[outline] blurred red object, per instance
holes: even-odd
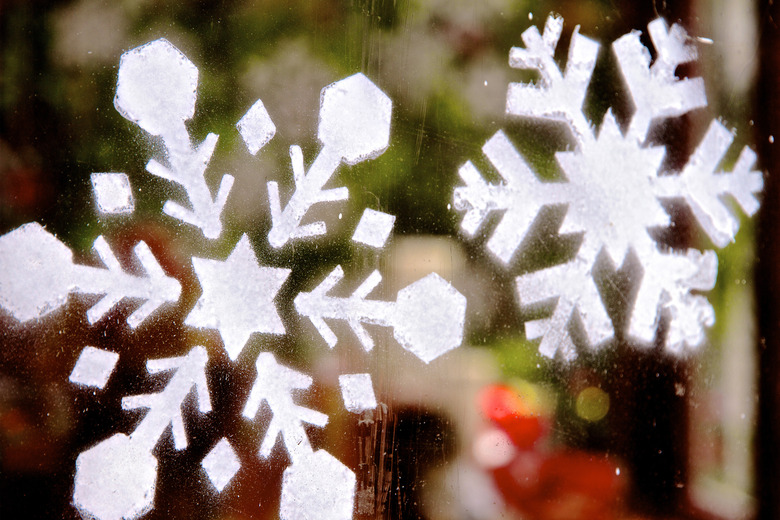
[[[479,405],[483,414],[505,434],[514,449],[505,457],[488,457],[484,460],[501,460],[501,465],[487,468],[492,472],[496,486],[507,503],[518,510],[527,520],[610,520],[619,518],[626,491],[626,476],[621,474],[619,467],[604,454],[568,449],[556,449],[547,442],[551,425],[551,418],[534,409],[517,391],[507,385],[491,385],[483,390],[479,397]],[[506,446],[495,444],[496,448],[507,454]]]

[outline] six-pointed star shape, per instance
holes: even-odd
[[[231,360],[236,359],[253,332],[277,334],[285,334],[285,328],[278,314],[273,300],[290,273],[289,269],[259,266],[247,235],[243,235],[234,250],[225,261],[193,258],[193,265],[203,292],[192,311],[185,320],[185,324],[201,328],[216,328],[221,334],[227,353]]]

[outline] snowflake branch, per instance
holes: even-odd
[[[522,306],[532,305],[557,297],[556,304],[551,317],[525,322],[526,334],[528,340],[542,338],[538,351],[546,357],[554,358],[558,352],[566,361],[576,358],[577,350],[571,336],[572,321],[576,311],[584,326],[590,346],[594,346],[604,341],[613,335],[613,326],[601,300],[591,275],[590,262],[577,258],[571,262],[521,276],[516,279],[517,294]]]
[[[346,187],[323,190],[324,185],[329,181],[342,161],[351,165],[376,157],[384,151],[389,143],[389,129],[392,104],[389,98],[363,74],[355,74],[323,89],[321,96],[320,118],[318,137],[323,147],[306,174],[300,146],[291,146],[290,152],[295,189],[286,206],[282,209],[277,182],[273,181],[267,182],[272,221],[272,227],[268,235],[269,242],[274,249],[284,246],[289,240],[322,235],[327,231],[325,223],[321,221],[301,226],[301,221],[312,206],[318,203],[346,200],[349,194]]]
[[[177,450],[185,449],[188,444],[185,432],[181,406],[190,391],[195,387],[198,398],[198,408],[201,413],[207,413],[212,410],[205,373],[205,366],[209,358],[204,347],[196,345],[187,355],[179,357],[147,361],[147,370],[151,374],[172,370],[177,370],[162,392],[155,394],[144,394],[125,397],[122,401],[122,407],[126,410],[145,408],[149,410],[130,437],[135,442],[151,450],[170,424],[172,428],[174,444]]]
[[[347,188],[343,187],[333,190],[323,190],[323,187],[334,174],[341,161],[340,157],[328,152],[332,151],[324,148],[315,160],[307,174],[303,174],[303,161],[300,146],[291,146],[290,152],[295,184],[295,190],[292,197],[282,211],[281,206],[277,181],[271,181],[267,182],[272,221],[272,227],[268,235],[269,243],[276,248],[282,247],[291,239],[317,236],[325,234],[327,230],[324,222],[318,221],[301,227],[300,222],[312,206],[316,203],[343,200],[348,199],[349,193]]]
[[[667,350],[677,353],[700,346],[705,338],[704,329],[714,324],[714,311],[706,298],[690,291],[709,291],[714,287],[717,275],[717,254],[713,251],[700,252],[692,249],[682,254],[663,254],[658,252],[643,259],[644,271],[640,287],[630,320],[629,335],[646,343],[652,342],[657,332],[660,320],[665,314],[670,323],[666,341]]]
[[[698,55],[696,47],[688,43],[687,32],[677,23],[669,30],[664,20],[659,18],[651,22],[647,27],[657,53],[655,63],[650,67],[650,53],[640,41],[640,32],[636,31],[627,34],[613,42],[613,48],[619,63],[620,69],[627,84],[635,106],[635,111],[626,136],[642,143],[646,140],[651,123],[654,119],[677,117],[697,108],[706,106],[706,97],[702,78],[687,78],[680,80],[675,77],[675,71],[678,66],[696,60]]]
[[[717,121],[713,121],[701,142],[679,175],[666,175],[656,179],[656,192],[658,197],[682,197],[691,209],[696,219],[713,242],[719,247],[723,247],[732,242],[739,228],[739,220],[724,203],[722,198],[727,195],[732,196],[747,215],[751,216],[759,209],[759,202],[755,195],[763,189],[763,176],[760,171],[752,170],[756,160],[756,155],[750,148],[744,147],[731,173],[716,170],[733,141],[733,134]]]
[[[466,212],[460,226],[468,236],[473,237],[486,220],[491,212],[506,211],[487,244],[489,250],[499,258],[504,264],[508,264],[519,248],[541,206],[568,202],[570,198],[565,183],[543,183],[538,180],[520,154],[502,131],[498,131],[483,147],[483,151],[505,182],[497,184],[487,184],[474,165],[469,161],[460,168],[459,173],[466,186],[456,188],[454,192],[454,205],[457,210]]]
[[[513,47],[510,52],[509,63],[511,67],[521,69],[532,69],[540,72],[541,86],[511,82],[508,87],[506,112],[512,115],[525,116],[563,122],[569,126],[577,143],[583,143],[593,139],[593,131],[582,110],[582,106],[597,58],[599,44],[594,41],[579,34],[579,25],[574,29],[565,72],[563,74],[554,59],[554,53],[563,27],[563,18],[551,15],[547,19],[543,35],[540,35],[536,26],[530,27],[521,36],[527,48]]]
[[[365,299],[381,281],[382,277],[378,271],[374,271],[351,296],[344,298],[326,295],[344,276],[342,266],[337,266],[319,286],[309,293],[299,293],[295,299],[295,306],[298,313],[309,318],[328,345],[332,348],[337,344],[337,337],[323,319],[337,319],[347,321],[366,351],[370,351],[375,343],[363,326],[363,323],[392,327],[397,341],[405,348],[427,363],[461,344],[465,317],[465,298],[434,272],[399,291],[396,302]]]
[[[187,194],[191,210],[169,199],[165,204],[162,211],[172,217],[200,228],[207,238],[218,239],[222,229],[220,218],[234,181],[231,175],[223,175],[217,194],[213,199],[204,174],[213,153],[218,137],[214,134],[209,134],[201,145],[193,148],[185,122],[193,116],[197,84],[197,68],[177,49],[165,39],[160,39],[124,53],[121,59],[115,101],[116,108],[125,117],[153,135],[161,135],[170,165],[166,167],[155,160],[150,160],[146,167],[151,174],[183,186]]]
[[[134,329],[166,302],[175,302],[179,297],[182,288],[178,280],[166,275],[146,244],[140,241],[133,249],[145,272],[145,276],[135,276],[125,272],[104,238],[100,236],[95,240],[94,248],[107,269],[74,264],[72,252],[61,242],[37,223],[30,223],[0,237],[0,266],[0,305],[9,310],[18,320],[25,321],[41,317],[66,304],[69,293],[100,294],[105,296],[91,307],[87,315],[90,324],[95,324],[120,301],[126,298],[138,298],[146,302],[127,318],[128,325]]]
[[[99,235],[94,244],[94,249],[106,266],[107,270],[78,265],[74,266],[74,292],[105,294],[103,298],[90,308],[86,315],[91,325],[96,323],[112,308],[124,298],[139,298],[146,302],[127,318],[128,325],[134,329],[164,303],[176,301],[180,296],[181,286],[177,279],[166,276],[145,242],[138,242],[133,251],[146,272],[146,276],[136,276],[125,273],[104,238]]]
[[[287,450],[293,461],[313,451],[303,426],[303,422],[324,428],[329,419],[325,414],[294,404],[292,394],[294,390],[308,389],[313,382],[311,377],[278,364],[273,353],[263,352],[258,357],[256,362],[257,374],[256,379],[243,410],[242,415],[250,420],[254,419],[263,401],[267,402],[271,410],[273,416],[258,453],[265,458],[269,456],[280,434]]]

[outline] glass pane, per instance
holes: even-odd
[[[753,275],[756,245],[768,242],[755,223],[774,140],[755,105],[773,100],[759,49],[771,56],[774,34],[758,31],[771,17],[748,2],[556,2],[540,1],[166,2],[80,0],[57,2],[7,2],[0,6],[0,321],[0,509],[7,518],[391,518],[468,519],[745,518],[772,508],[760,500],[766,463],[753,452],[771,446],[774,417],[757,409],[760,384],[771,385],[777,374],[762,361],[754,291],[771,281]],[[774,228],[773,214],[765,213],[761,230]]]

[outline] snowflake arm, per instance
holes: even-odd
[[[138,277],[126,274],[103,237],[99,236],[92,247],[108,269],[104,271],[98,271],[85,266],[74,266],[77,276],[81,281],[76,284],[76,292],[97,293],[105,291],[105,296],[88,310],[87,315],[90,324],[96,323],[121,300],[128,297],[142,298],[146,301],[127,318],[128,325],[134,329],[164,303],[177,300],[180,294],[181,286],[179,282],[165,274],[146,243],[142,241],[137,244],[133,251],[146,273],[146,277]]]
[[[675,70],[679,65],[695,61],[698,55],[696,47],[688,43],[688,36],[682,26],[675,24],[669,30],[664,20],[659,18],[647,25],[650,36],[657,53],[656,61],[650,66],[650,53],[639,39],[640,34],[637,30],[627,34],[615,41],[613,47],[619,66],[633,99],[635,110],[626,136],[641,143],[645,141],[652,121],[659,118],[669,118],[682,115],[694,109],[706,106],[706,97],[702,78],[688,78],[680,80],[675,77]]]
[[[321,518],[325,520],[346,520],[352,518],[356,478],[352,471],[324,450],[314,451],[304,428],[304,422],[323,428],[328,422],[327,415],[295,404],[292,395],[294,391],[308,389],[312,383],[311,377],[279,364],[271,352],[263,352],[256,358],[257,376],[243,411],[244,418],[254,419],[263,401],[267,402],[273,416],[259,448],[259,455],[264,458],[269,457],[280,436],[293,463],[284,471],[279,517],[285,520],[308,518]]]
[[[150,374],[176,370],[173,376],[162,392],[155,394],[145,394],[126,397],[122,399],[122,407],[126,410],[145,408],[150,409],[130,438],[151,450],[164,432],[168,425],[172,425],[173,438],[176,449],[181,450],[187,447],[187,441],[185,433],[181,407],[184,400],[194,386],[198,397],[198,406],[201,413],[211,412],[211,404],[205,374],[205,367],[208,357],[205,348],[197,345],[186,356],[156,360],[148,360],[147,369]]]
[[[95,324],[118,303],[125,298],[134,298],[144,300],[143,304],[127,318],[128,325],[135,329],[163,304],[178,300],[182,285],[175,279],[166,275],[146,244],[140,241],[133,250],[145,271],[144,275],[138,276],[126,273],[103,237],[99,235],[94,244],[94,249],[107,268],[100,268],[74,264],[72,252],[61,242],[37,223],[29,223],[0,237],[0,304],[22,322],[42,317],[65,304],[69,293],[99,294],[104,296],[88,310],[87,317],[90,324]]]
[[[210,133],[199,146],[193,148],[184,122],[193,117],[198,77],[198,70],[178,49],[164,39],[159,39],[127,52],[121,58],[114,104],[118,111],[125,117],[153,135],[160,136],[166,149],[169,166],[165,166],[155,160],[148,161],[147,170],[154,175],[183,186],[188,196],[191,209],[169,200],[164,204],[163,211],[172,217],[200,228],[206,237],[212,239],[218,238],[222,229],[220,217],[235,179],[229,175],[223,176],[214,199],[205,180],[204,174],[213,153],[218,137]]]
[[[723,202],[722,197],[728,195],[732,196],[747,215],[751,216],[759,209],[759,202],[755,195],[763,189],[763,176],[761,172],[752,169],[756,160],[756,155],[750,148],[744,147],[731,173],[716,170],[732,143],[733,135],[719,121],[713,121],[701,142],[679,175],[665,175],[656,179],[657,197],[682,197],[689,206],[698,222],[716,246],[723,247],[732,242],[739,228],[739,218],[734,216]]]
[[[289,454],[294,461],[312,450],[309,440],[303,427],[303,422],[322,427],[328,423],[328,415],[294,404],[292,396],[293,390],[308,389],[313,382],[311,377],[278,364],[273,353],[263,351],[256,360],[257,376],[242,413],[248,419],[254,419],[263,401],[267,402],[271,410],[273,417],[259,449],[259,454],[266,459],[270,454],[280,434]]]
[[[510,50],[509,65],[514,68],[537,70],[540,75],[540,86],[518,83],[510,83],[507,95],[506,112],[511,115],[525,116],[563,122],[568,125],[578,143],[585,142],[593,138],[592,128],[581,109],[598,54],[599,44],[579,34],[579,25],[575,28],[572,38],[565,72],[562,73],[554,58],[554,53],[562,30],[563,20],[560,16],[549,15],[542,35],[534,25],[521,34],[526,48],[515,47]]]
[[[147,369],[151,374],[163,371],[177,370],[161,393],[130,396],[122,399],[122,407],[126,410],[141,408],[149,410],[131,435],[117,433],[81,453],[77,458],[73,497],[74,504],[86,517],[104,520],[123,518],[129,519],[138,518],[153,508],[157,478],[158,462],[152,451],[170,424],[176,450],[184,450],[188,445],[182,414],[182,403],[193,388],[197,391],[199,409],[203,414],[212,411],[205,375],[205,367],[208,357],[205,348],[196,345],[188,354],[180,357],[147,361]]]
[[[295,306],[298,313],[309,318],[331,348],[337,344],[337,337],[325,322],[324,318],[346,320],[367,352],[373,348],[373,340],[363,326],[364,323],[393,327],[396,340],[406,349],[427,363],[461,344],[465,319],[466,299],[447,282],[436,274],[432,273],[401,290],[395,302],[365,299],[383,279],[378,271],[374,271],[351,296],[344,298],[326,295],[344,276],[342,266],[337,266],[322,283],[311,292],[298,294],[295,299]]]
[[[666,339],[666,349],[671,352],[679,353],[699,347],[705,339],[704,329],[714,324],[714,311],[705,297],[691,291],[709,291],[714,287],[717,275],[717,254],[713,251],[700,252],[692,249],[683,254],[662,254],[658,252],[643,259],[644,273],[629,324],[629,335],[647,344],[652,342],[657,332],[659,323],[659,303],[661,313],[666,313],[669,321],[669,328]]]
[[[517,294],[522,306],[533,305],[552,298],[558,298],[551,317],[526,322],[525,326],[528,339],[542,338],[538,351],[546,357],[553,358],[559,352],[564,359],[571,360],[576,357],[577,351],[571,335],[571,321],[576,311],[582,321],[590,345],[594,346],[604,341],[613,335],[612,323],[603,306],[597,289],[592,278],[589,263],[578,257],[571,262],[521,276],[516,279]]]
[[[292,146],[290,152],[295,188],[293,194],[285,207],[281,206],[278,184],[274,181],[267,182],[272,221],[272,227],[268,235],[269,243],[275,248],[280,248],[292,239],[322,235],[326,233],[325,223],[321,221],[301,226],[301,221],[314,204],[348,199],[348,191],[345,187],[323,190],[324,186],[331,178],[342,161],[350,165],[379,156],[389,145],[389,133],[392,104],[389,98],[364,75],[359,73],[332,84],[322,90],[318,137],[323,147],[307,173],[305,172],[303,156],[299,146]]]
[[[483,147],[483,151],[504,181],[500,184],[489,184],[484,180],[475,166],[469,161],[460,168],[459,173],[466,186],[457,187],[454,192],[454,205],[457,210],[466,212],[460,226],[469,237],[474,236],[492,212],[506,211],[487,244],[488,249],[505,264],[509,263],[520,246],[539,210],[542,206],[568,202],[569,196],[565,183],[544,183],[539,181],[520,154],[502,131],[498,131]]]

